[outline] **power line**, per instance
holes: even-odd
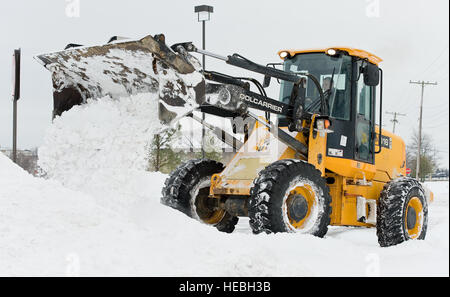
[[[447,122],[441,122],[443,123],[439,123],[432,126],[426,126],[422,128],[427,129],[441,128],[448,127],[449,125],[449,123]]]
[[[427,71],[431,69],[431,68],[441,57],[447,50],[449,47],[450,46],[446,46],[442,51],[437,57],[437,59],[436,57],[430,65],[429,63],[429,66],[423,71],[420,73],[423,74],[427,72]]]
[[[418,72],[417,75],[421,74],[421,75],[425,74],[428,70],[430,70],[435,63],[441,58],[444,53],[448,50],[449,46],[447,46],[449,45],[445,46],[438,56],[426,67],[425,70]],[[403,98],[398,101],[397,101],[399,105],[397,106],[404,106],[405,102],[405,101],[409,99],[409,95],[411,91],[410,88],[404,96],[403,94]],[[437,80],[443,80],[448,79],[448,73],[444,73],[442,74],[446,77],[443,79],[441,78],[437,78]],[[406,91],[407,87],[405,86],[402,92],[403,93]],[[409,104],[409,109],[414,106],[410,105]]]
[[[390,121],[393,122],[393,132],[395,135],[395,131],[396,123],[398,123],[397,116],[406,116],[406,114],[401,113],[397,112],[394,112],[386,111],[386,114],[390,114],[394,116]]]
[[[446,63],[442,63],[438,65],[437,64],[438,68],[431,74],[430,73],[430,77],[435,78],[442,76],[448,73],[449,67],[448,69],[449,65],[447,61]]]
[[[448,80],[449,76],[449,73],[447,72],[442,75],[443,76],[438,77],[438,80],[444,81]]]
[[[425,118],[432,118],[434,122],[438,119],[444,116],[447,116],[443,118],[446,119],[448,118],[448,108],[437,112],[433,111],[429,112],[431,111],[424,110]],[[446,122],[448,122],[447,120]]]
[[[416,179],[419,179],[420,165],[421,146],[422,128],[422,124],[423,104],[424,90],[425,86],[432,85],[437,85],[437,82],[414,81],[410,81],[410,84],[417,84],[421,85],[421,95],[420,114],[419,125],[418,146],[418,150],[416,168]]]
[[[448,107],[448,100],[447,102],[437,105],[433,106],[429,106],[425,107],[425,110],[429,110],[442,109],[444,107]]]

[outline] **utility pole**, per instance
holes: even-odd
[[[396,123],[398,123],[397,116],[406,116],[406,114],[404,114],[396,112],[391,112],[387,111],[386,114],[389,114],[394,115],[394,118],[390,121],[393,122],[393,134],[395,134],[395,131]]]
[[[437,82],[432,82],[426,81],[428,82],[422,81],[410,81],[410,84],[417,84],[421,85],[421,95],[420,112],[419,125],[418,146],[417,158],[416,167],[416,179],[419,180],[420,164],[421,151],[422,131],[422,122],[423,106],[424,90],[425,86],[430,85],[437,85]]]

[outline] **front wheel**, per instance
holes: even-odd
[[[214,226],[220,231],[230,233],[233,231],[238,221],[237,217],[231,216],[228,212],[217,207],[217,199],[209,197],[212,175],[221,172],[224,168],[223,164],[212,160],[204,159],[199,159],[186,162],[173,171],[165,183],[162,193],[161,203],[176,209],[197,220],[203,223]]]
[[[386,184],[381,193],[377,209],[377,233],[379,245],[383,247],[392,246],[411,239],[425,239],[428,221],[428,205],[424,190],[421,184],[415,179],[407,177],[403,177],[391,181]]]
[[[254,182],[254,186],[251,190],[251,195],[249,203],[249,209],[250,225],[254,233],[298,232],[323,237],[327,232],[330,221],[331,209],[331,197],[329,193],[329,189],[319,170],[312,165],[303,161],[286,159],[288,160],[280,160],[273,163],[260,172]]]

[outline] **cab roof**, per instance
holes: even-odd
[[[311,53],[326,53],[329,49],[333,49],[339,51],[344,51],[348,53],[349,55],[365,59],[376,65],[383,61],[381,58],[371,53],[364,50],[354,48],[346,47],[328,47],[330,48],[315,49],[293,50],[294,49],[280,50],[278,53],[279,56],[281,52],[288,52],[291,57],[295,56],[296,54]]]

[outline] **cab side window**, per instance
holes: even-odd
[[[372,126],[373,101],[374,93],[373,87],[367,86],[364,82],[363,75],[361,75],[357,83],[356,104],[357,102],[356,115],[356,147],[355,147],[357,159],[362,161],[369,162],[373,162],[373,153]]]
[[[357,97],[358,95],[357,105],[358,115],[362,116],[365,120],[369,121],[371,120],[372,110],[372,87],[366,86],[364,83],[363,79],[359,78],[361,79],[358,82],[358,90]]]

